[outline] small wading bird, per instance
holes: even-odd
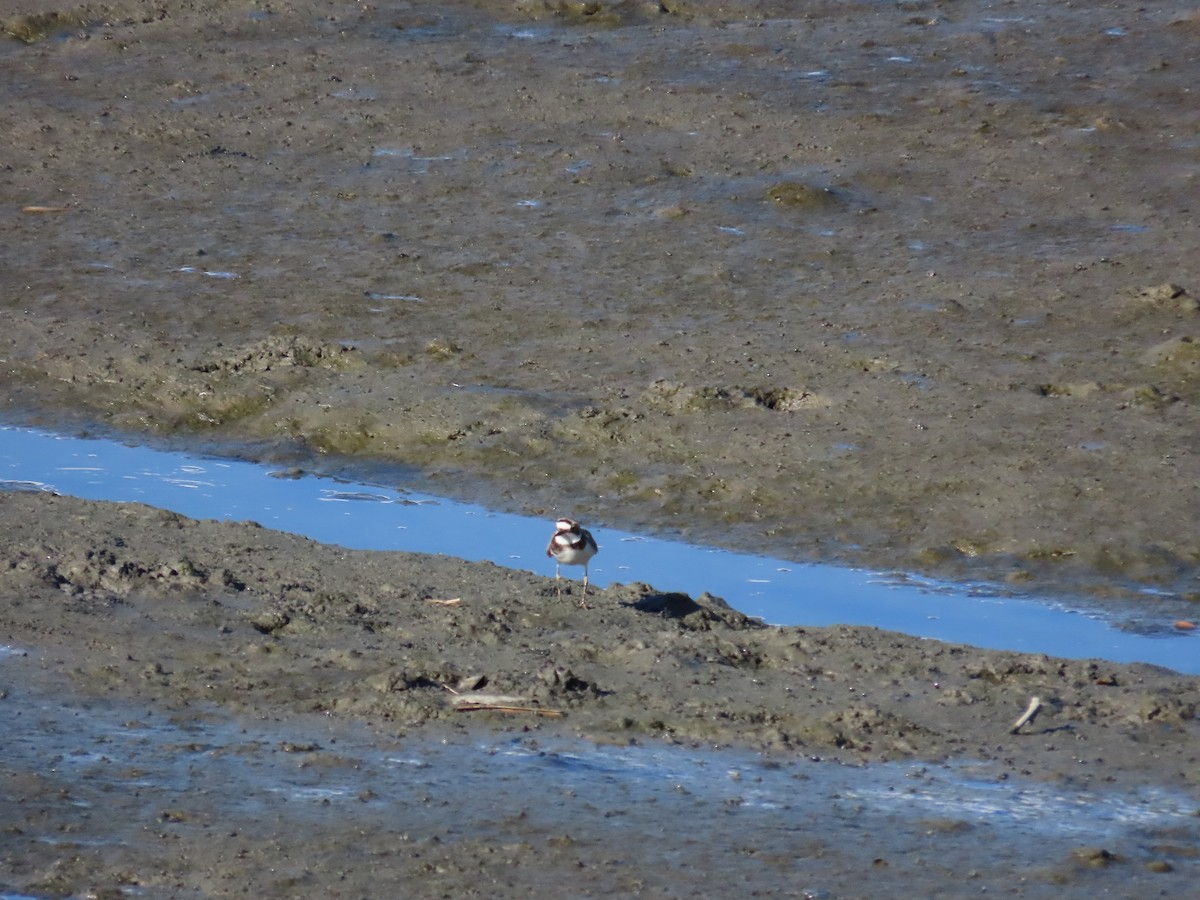
[[[591,533],[569,518],[559,518],[556,523],[556,531],[549,543],[546,554],[556,560],[556,586],[559,599],[561,600],[560,565],[583,565],[584,571],[582,598],[579,605],[585,609],[588,583],[588,562],[598,551],[598,547]]]

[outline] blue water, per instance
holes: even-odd
[[[111,440],[66,436],[32,429],[0,426],[0,488],[52,491],[85,499],[144,503],[196,518],[244,520],[349,548],[439,553],[552,575],[555,566],[543,553],[554,523],[393,488],[310,475],[291,478],[270,467],[232,459],[165,451]],[[653,538],[591,525],[601,548],[590,569],[593,584],[640,581],[662,590],[716,594],[743,612],[773,624],[821,626],[835,624],[869,625],[919,636],[992,648],[1046,653],[1062,657],[1151,662],[1191,674],[1200,674],[1200,648],[1194,635],[1165,628],[1154,634],[1132,632],[1127,621],[1077,603],[1015,596],[985,585],[957,585],[831,565],[802,564]]]

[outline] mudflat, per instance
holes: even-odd
[[[528,510],[565,508],[591,520],[677,532],[727,546],[770,546],[777,556],[848,558],[950,572],[983,565],[1001,577],[1115,585],[1127,579],[1196,594],[1200,356],[1195,230],[1197,127],[1192,73],[1200,21],[1188,2],[1089,9],[961,4],[681,4],[678,10],[633,4],[130,4],[67,9],[42,1],[5,20],[4,45],[4,333],[0,338],[8,407],[14,414],[73,415],[140,433],[297,443],[318,452],[422,465],[434,489]]]
[[[304,453],[366,465],[419,466],[432,491],[512,509],[663,532],[793,559],[848,560],[1093,594],[1098,604],[1159,591],[1185,603],[1197,598],[1200,360],[1195,204],[1200,132],[1194,101],[1200,19],[1189,2],[1080,8],[968,3],[397,4],[121,2],[83,6],[32,0],[1,14],[0,301],[4,411],[12,421],[94,425],[162,440],[244,442],[252,454]],[[597,740],[736,745],[844,759],[976,760],[1001,775],[1119,788],[1154,784],[1195,798],[1196,681],[1156,669],[983,652],[864,629],[763,629],[710,597],[681,597],[644,584],[610,587],[581,610],[543,578],[437,557],[345,552],[243,525],[190,522],[150,509],[12,493],[1,496],[3,640],[44,662],[45,690],[219,716],[322,714],[395,732],[506,728]],[[22,892],[234,892],[226,878],[200,883],[231,843],[192,866],[135,841],[99,850],[47,841],[34,811],[44,801],[46,828],[73,828],[67,780],[13,765],[3,878]],[[1200,841],[1188,829],[1040,869],[1020,890],[1123,891],[1126,877],[1185,878]],[[439,857],[430,886],[458,895],[505,867],[488,894],[543,887],[587,857],[595,877],[578,892],[632,889],[597,875],[606,850],[538,840],[534,867],[513,866],[521,852]],[[258,893],[329,892],[336,867],[311,866],[296,885],[272,874],[265,842],[234,881]],[[826,891],[862,897],[923,876],[921,866],[871,867],[871,891],[850,864],[829,870]],[[375,858],[346,868],[351,894],[425,871]],[[789,868],[754,869],[762,892],[796,892]],[[456,709],[471,692],[509,699],[516,710]],[[703,883],[649,877],[664,895],[703,891]],[[970,848],[976,834],[935,828],[943,847]],[[1033,695],[1042,712],[1017,735],[1007,730]],[[943,870],[918,883],[951,896],[959,883]],[[177,838],[203,856],[201,835]]]

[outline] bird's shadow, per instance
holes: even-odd
[[[1070,723],[1066,724],[1045,727],[1036,729],[1024,729],[1018,733],[1027,736],[1039,736],[1053,734],[1061,732],[1073,732],[1077,729]]]
[[[624,602],[620,605],[642,612],[659,615],[665,618],[682,618],[705,609],[687,594],[672,592],[650,592],[631,602]]]

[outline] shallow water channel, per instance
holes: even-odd
[[[543,552],[553,525],[545,520],[504,513],[390,486],[350,482],[227,458],[162,450],[105,439],[76,437],[25,428],[0,427],[0,489],[53,491],[86,499],[145,503],[196,518],[246,520],[347,548],[441,553],[549,574],[555,569]],[[952,584],[905,575],[819,564],[803,564],[637,535],[592,524],[602,550],[590,566],[593,583],[641,581],[663,590],[716,594],[744,613],[781,625],[870,625],[920,636],[990,648],[1127,662],[1150,662],[1190,674],[1200,674],[1200,657],[1194,635],[1173,630],[1168,622],[1088,607],[1087,601],[1024,597],[988,584]]]

